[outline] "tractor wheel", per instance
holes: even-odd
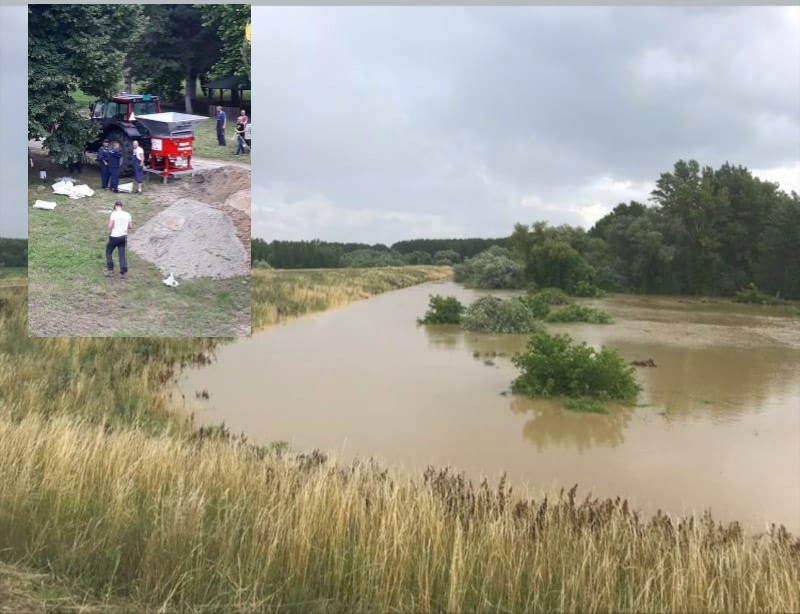
[[[120,177],[129,176],[133,175],[133,152],[132,141],[128,135],[121,129],[111,129],[106,136],[110,142],[117,141],[120,143],[120,148],[123,153],[123,157],[120,163]]]

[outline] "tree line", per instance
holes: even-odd
[[[22,239],[0,238],[0,267],[27,268],[28,264],[28,239]]]
[[[250,79],[250,45],[245,39],[245,28],[250,19],[250,5],[122,4],[28,5],[28,139],[43,139],[51,158],[58,163],[65,163],[83,155],[84,144],[96,138],[96,130],[87,119],[88,108],[74,100],[78,93],[100,100],[120,91],[126,74],[149,93],[160,96],[166,102],[179,102],[190,114],[198,77],[204,73],[216,78],[233,74]]]
[[[251,244],[251,259],[256,266],[266,266],[283,269],[364,267],[395,266],[429,264],[452,265],[476,255],[494,245],[510,245],[508,237],[497,239],[472,238],[468,239],[424,239],[401,241],[389,246],[382,244],[327,242],[318,240],[300,241],[278,241],[266,242],[261,239],[254,239]]]
[[[351,266],[384,266],[408,264],[454,264],[461,279],[472,280],[481,287],[554,287],[582,294],[590,293],[594,287],[613,292],[729,296],[749,286],[783,298],[800,299],[800,196],[780,190],[778,185],[755,177],[747,168],[726,163],[716,169],[693,160],[679,160],[671,171],[661,174],[652,193],[650,205],[634,201],[619,204],[588,230],[570,225],[553,226],[541,221],[531,225],[517,224],[509,237],[496,239],[425,239],[401,241],[390,246],[314,241],[253,241],[253,260],[278,268],[331,268]]]

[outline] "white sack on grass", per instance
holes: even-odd
[[[72,199],[77,199],[94,195],[94,192],[87,184],[75,185],[67,181],[60,181],[52,185],[52,188],[55,194],[64,195]]]
[[[36,200],[33,206],[33,208],[49,210],[53,210],[56,206],[55,202]]]
[[[172,273],[170,273],[169,277],[166,279],[162,280],[162,281],[165,285],[173,287],[176,287],[180,284],[174,278]]]
[[[133,191],[133,183],[131,182],[132,183],[120,184],[118,186],[118,191],[123,192],[127,192],[132,193]]]

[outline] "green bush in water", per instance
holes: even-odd
[[[596,351],[585,343],[575,344],[569,335],[551,335],[542,331],[533,335],[529,341],[526,351],[513,357],[512,361],[522,372],[512,384],[512,391],[534,397],[544,397],[563,396],[575,399],[588,398],[604,401],[615,400],[626,403],[634,403],[641,388],[635,378],[634,369],[626,365],[624,360],[616,351],[606,348]]]
[[[417,320],[419,324],[460,324],[465,307],[456,297],[450,296],[432,295],[429,299],[429,307],[423,318]]]
[[[597,298],[605,296],[605,292],[594,284],[585,280],[580,280],[575,285],[571,293],[574,297]]]
[[[609,324],[613,322],[611,316],[606,312],[602,310],[581,305],[573,304],[551,312],[546,317],[546,321],[551,322],[582,322],[598,324]]]
[[[764,305],[776,305],[783,304],[785,301],[777,297],[769,295],[757,289],[757,287],[752,282],[747,288],[737,291],[733,300],[740,303],[744,303]]]
[[[537,293],[532,293],[519,298],[528,306],[528,307],[537,319],[544,320],[548,316],[550,309],[550,305],[546,297],[538,295]]]
[[[567,305],[573,303],[564,290],[558,288],[546,287],[548,288],[543,288],[531,294],[530,296],[535,297],[548,305]]]
[[[540,330],[541,326],[536,316],[523,298],[517,297],[504,300],[494,296],[485,296],[472,303],[467,309],[462,322],[464,329],[476,332],[497,333],[527,333]]]

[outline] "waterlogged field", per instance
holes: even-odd
[[[513,484],[548,489],[575,484],[600,496],[626,495],[646,512],[699,513],[709,507],[717,518],[743,521],[750,531],[760,531],[773,521],[800,531],[800,319],[793,310],[674,298],[619,297],[582,302],[608,310],[615,324],[545,324],[549,331],[565,332],[598,348],[603,344],[618,350],[627,361],[654,359],[656,367],[637,368],[637,377],[644,388],[636,407],[612,406],[608,415],[589,415],[566,411],[558,401],[534,400],[510,394],[510,383],[518,373],[509,358],[525,347],[528,335],[492,335],[467,332],[456,326],[416,326],[431,294],[456,295],[466,304],[483,294],[445,282],[416,286],[284,326],[222,349],[217,363],[186,373],[181,385],[200,422],[225,424],[257,440],[278,439],[301,451],[320,447],[346,460],[370,456],[420,473],[427,465],[457,467],[474,480],[507,472]],[[207,390],[211,398],[194,402],[196,390]]]
[[[281,454],[184,423],[181,413],[170,413],[169,385],[181,364],[204,363],[217,342],[201,339],[32,339],[27,336],[27,297],[24,283],[0,290],[0,544],[0,612],[162,612],[571,611],[792,612],[800,609],[800,541],[779,529],[752,539],[737,524],[723,526],[706,517],[690,521],[641,514],[626,499],[584,500],[585,491],[566,491],[555,497],[527,499],[503,481],[473,487],[448,471],[432,469],[417,475],[362,460],[336,465],[319,452]],[[264,338],[294,327],[301,320],[266,332]],[[359,338],[356,329],[341,331],[341,339]],[[336,284],[328,283],[330,295],[338,295]],[[264,365],[264,381],[275,381]],[[483,374],[493,370],[477,361]],[[301,321],[322,321],[325,315]]]

